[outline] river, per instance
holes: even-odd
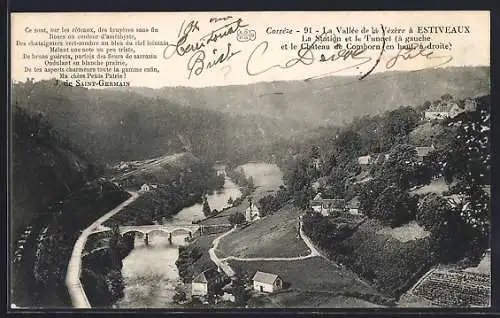
[[[123,261],[122,272],[125,284],[124,297],[114,305],[118,308],[165,308],[178,306],[171,300],[175,292],[175,287],[181,283],[175,263],[178,257],[178,246],[185,244],[185,235],[173,236],[172,241],[173,245],[169,245],[167,234],[154,232],[149,235],[149,246],[145,246],[141,236],[136,234],[135,247]],[[242,166],[245,173],[253,178],[259,192],[266,192],[276,188],[282,183],[282,174],[276,165],[261,163],[249,163]],[[220,191],[208,195],[208,201],[211,209],[221,210],[227,206],[227,202],[230,197],[234,199],[242,195],[238,186],[226,177],[224,188]],[[201,204],[196,204],[182,210],[165,223],[172,224],[180,223],[184,224],[204,218]]]

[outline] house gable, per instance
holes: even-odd
[[[280,277],[277,275],[268,273],[257,271],[252,280],[255,282],[261,283],[263,284],[274,285],[275,281]]]

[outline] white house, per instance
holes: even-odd
[[[146,183],[142,185],[141,184],[140,191],[141,192],[146,192],[150,191],[151,187],[147,184]]]
[[[265,292],[270,293],[278,291],[283,288],[283,281],[278,275],[274,274],[257,271],[253,278],[253,286],[254,290],[261,292]]]
[[[358,197],[354,197],[347,205],[347,208],[348,212],[352,215],[360,215],[360,202]]]
[[[252,202],[250,206],[245,210],[245,218],[247,222],[251,222],[260,219],[260,213],[257,207],[253,202]]]
[[[367,156],[362,156],[358,157],[358,164],[362,166],[368,166],[371,162],[371,156],[369,155],[365,155]]]

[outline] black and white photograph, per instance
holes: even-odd
[[[11,13],[11,102],[10,121],[9,297],[10,311],[40,309],[170,310],[269,309],[388,309],[483,310],[491,307],[491,260],[490,39],[489,11],[423,11],[289,12]]]

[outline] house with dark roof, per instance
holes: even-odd
[[[324,216],[331,216],[329,215],[340,213],[344,211],[346,204],[345,199],[324,199],[321,197],[321,193],[318,193],[313,200],[310,200],[310,206],[314,211],[323,215]]]
[[[196,276],[192,281],[192,297],[197,298],[206,297],[210,295],[213,295],[218,292],[228,283],[230,279],[217,267],[213,267],[204,271]]]
[[[265,292],[270,293],[278,291],[283,288],[283,281],[278,275],[274,274],[257,271],[253,278],[253,286],[254,290],[261,292]]]

